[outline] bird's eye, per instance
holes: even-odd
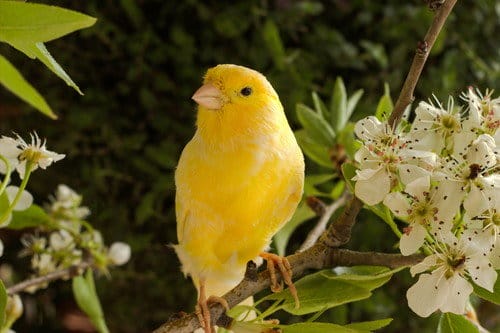
[[[240,93],[244,96],[248,96],[252,94],[252,88],[248,87],[245,87],[241,89]]]

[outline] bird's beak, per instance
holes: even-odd
[[[223,94],[218,88],[211,84],[207,83],[200,87],[194,94],[192,98],[196,103],[208,109],[216,110],[221,108],[223,104]]]

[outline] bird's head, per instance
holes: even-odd
[[[191,98],[199,105],[197,126],[199,130],[208,134],[211,138],[215,138],[217,132],[217,136],[223,136],[225,133],[230,136],[246,133],[264,126],[269,127],[274,122],[281,121],[284,116],[283,110],[277,94],[271,85],[263,75],[256,71],[242,66],[227,64],[222,64],[208,70],[204,78],[203,84]]]

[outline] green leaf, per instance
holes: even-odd
[[[279,31],[275,23],[270,19],[268,19],[265,24],[263,30],[263,38],[270,52],[273,59],[275,65],[279,70],[283,70],[285,66],[285,60],[286,56],[284,47],[281,39],[279,33]]]
[[[478,328],[463,316],[451,313],[443,313],[440,318],[438,326],[437,333],[477,333],[479,332]]]
[[[392,271],[382,267],[367,267],[345,268],[339,271],[340,275],[330,270],[321,271],[307,276],[301,279],[295,283],[300,301],[300,307],[295,309],[295,302],[288,290],[266,296],[263,300],[284,300],[280,308],[294,315],[302,315],[319,311],[343,304],[367,298],[371,296],[371,290],[379,287],[387,282],[396,270]]]
[[[12,44],[15,48],[24,53],[29,57],[33,59],[37,58],[48,68],[60,78],[69,86],[73,88],[81,95],[83,94],[77,85],[51,55],[42,42],[33,43],[29,42],[16,42]]]
[[[345,86],[343,81],[341,77],[337,77],[336,80],[333,91],[333,94],[330,106],[330,110],[332,118],[332,123],[336,131],[338,131],[344,127],[347,122],[348,118],[347,109],[347,96]]]
[[[298,119],[306,131],[309,137],[317,144],[322,145],[326,147],[330,147],[334,145],[335,141],[335,133],[330,126],[322,116],[303,104],[297,104],[296,111]]]
[[[344,326],[346,327],[361,330],[371,331],[379,329],[384,327],[390,324],[393,320],[392,318],[385,318],[387,319],[383,319],[372,321],[363,322],[351,323]]]
[[[331,173],[330,174],[326,174],[308,175],[305,177],[304,186],[304,194],[307,196],[329,196],[329,194],[327,193],[322,192],[317,189],[316,189],[315,185],[319,185],[324,183],[334,178],[335,174]]]
[[[354,187],[355,183],[352,179],[356,174],[356,167],[351,163],[343,163],[341,167],[344,178],[348,187],[352,194],[353,192],[354,194]]]
[[[361,142],[355,139],[354,130],[355,124],[349,121],[341,130],[337,132],[337,143],[343,146],[347,155],[350,159],[354,159],[355,154],[358,149],[362,146]]]
[[[96,292],[92,270],[88,269],[84,277],[80,276],[73,278],[72,285],[73,292],[76,301],[81,310],[87,314],[97,330],[101,333],[108,333],[109,331],[106,325],[98,296]]]
[[[365,330],[360,330],[339,325],[330,323],[313,322],[311,323],[300,323],[289,325],[280,325],[279,327],[282,329],[283,333],[366,333],[370,332]]]
[[[384,94],[380,99],[377,106],[375,114],[376,117],[381,121],[387,120],[389,116],[392,112],[394,106],[391,98],[390,93],[389,85],[386,82],[384,85]]]
[[[316,112],[326,119],[328,116],[329,112],[324,103],[316,92],[312,92],[312,96],[313,102]]]
[[[347,102],[346,113],[347,120],[348,118],[349,120],[357,104],[361,98],[364,93],[364,91],[363,89],[359,89],[350,97],[349,98]]]
[[[6,212],[10,205],[10,203],[7,195],[4,191],[0,196],[0,216],[4,213]]]
[[[319,165],[332,169],[333,165],[329,157],[329,153],[328,148],[319,145],[314,142],[307,134],[305,130],[300,130],[295,132],[295,136],[300,146],[304,152],[306,156]]]
[[[56,39],[77,30],[91,26],[96,22],[96,19],[81,13],[58,7],[40,4],[29,3],[20,1],[0,1],[0,41],[4,41],[10,44],[14,42],[45,42]]]
[[[0,280],[0,327],[3,327],[4,324],[6,319],[6,311],[7,299],[8,297],[7,292],[2,280]]]
[[[475,284],[474,285],[474,293],[480,297],[495,304],[500,305],[500,270],[497,270],[497,278],[496,282],[494,286],[493,292],[491,292]]]
[[[307,220],[315,216],[315,213],[302,201],[299,205],[295,212],[293,216],[287,224],[276,233],[273,239],[276,250],[279,255],[285,255],[287,243],[291,235],[297,227]]]
[[[0,77],[0,83],[3,85],[14,94],[41,112],[51,118],[56,119],[57,117],[53,112],[45,100],[31,84],[26,81],[18,70],[6,59],[0,55]]]
[[[10,229],[22,229],[32,227],[36,227],[44,225],[51,225],[51,219],[49,215],[40,207],[34,204],[33,203],[30,207],[25,210],[21,211],[13,211],[12,215],[12,219],[8,227]]]

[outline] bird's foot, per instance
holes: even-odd
[[[279,284],[276,276],[276,267],[279,270],[283,280],[288,287],[291,294],[295,301],[295,308],[299,308],[300,304],[296,288],[292,281],[292,271],[291,266],[289,262],[286,257],[279,256],[271,253],[264,252],[259,254],[259,256],[266,260],[271,282],[271,290],[274,292],[280,292],[283,288],[283,284],[281,281]]]
[[[204,330],[205,333],[216,333],[215,327],[212,326],[211,321],[211,316],[209,306],[209,304],[216,303],[220,303],[225,309],[227,312],[229,309],[229,304],[224,298],[212,295],[206,298],[204,282],[200,282],[199,298],[197,304],[195,308],[195,312],[197,316],[201,326]]]

